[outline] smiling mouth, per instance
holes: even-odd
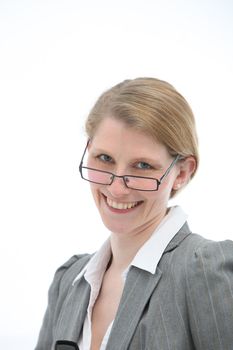
[[[127,210],[136,208],[139,205],[143,203],[143,201],[127,202],[128,203],[118,202],[114,201],[105,196],[104,197],[106,202],[109,207],[113,209],[120,210]]]

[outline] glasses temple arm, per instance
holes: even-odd
[[[90,141],[90,139],[88,139],[87,143],[82,156],[79,166],[79,170],[81,170],[83,163],[84,157]]]
[[[173,167],[177,162],[177,161],[181,159],[182,157],[181,155],[177,155],[166,171],[159,180],[160,185],[161,184],[163,180],[169,173]]]

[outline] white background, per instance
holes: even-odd
[[[124,79],[142,76],[152,76],[169,81],[187,98],[196,116],[200,144],[201,162],[198,174],[192,183],[173,203],[181,204],[189,215],[189,222],[192,230],[210,238],[219,240],[233,237],[232,220],[232,163],[233,69],[233,6],[231,0],[116,0],[37,0],[0,0],[0,178],[1,281],[0,296],[0,349],[30,350],[34,347],[46,305],[47,290],[56,268],[73,254],[95,251],[107,236],[91,198],[87,183],[82,182],[78,173],[78,164],[85,144],[84,121],[89,110],[101,92]]]

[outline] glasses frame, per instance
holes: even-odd
[[[82,179],[91,183],[92,183],[109,186],[112,184],[115,178],[122,178],[124,183],[126,187],[133,190],[151,192],[160,190],[159,189],[159,187],[164,179],[169,173],[176,163],[182,158],[184,158],[182,156],[178,154],[174,159],[162,176],[158,179],[157,178],[140,176],[132,175],[117,175],[113,173],[110,172],[84,166],[83,167],[83,162],[85,154],[89,144],[90,140],[88,140],[87,144],[84,150],[79,166],[79,171]],[[133,188],[127,185],[127,177],[155,180],[157,185],[156,189],[150,190]],[[82,169],[87,169],[92,170],[111,175],[111,178],[109,183],[105,184],[102,183],[89,180],[83,177]]]

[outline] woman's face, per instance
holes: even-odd
[[[108,117],[103,120],[98,128],[96,133],[89,145],[87,165],[93,168],[111,172],[117,175],[132,175],[150,177],[159,179],[165,172],[171,163],[173,159],[169,154],[165,146],[157,142],[151,137],[141,132],[126,126],[124,123],[113,118]],[[136,234],[148,230],[153,230],[166,213],[167,205],[171,191],[177,180],[179,172],[179,168],[176,164],[164,179],[158,191],[147,192],[130,189],[126,187],[122,178],[115,178],[111,185],[101,185],[91,183],[91,188],[94,199],[103,221],[106,227],[112,232],[119,234]]]

